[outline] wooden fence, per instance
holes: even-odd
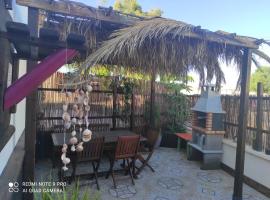
[[[111,128],[132,128],[135,130],[140,131],[145,125],[144,115],[145,113],[145,102],[150,100],[150,81],[138,81],[138,86],[135,90],[131,99],[130,106],[126,114],[123,91],[115,91],[110,87],[113,77],[101,77],[99,78],[93,78],[94,90],[90,96],[91,107],[90,118],[90,123],[97,124],[110,124]],[[65,76],[60,73],[56,73],[46,81],[45,81],[38,91],[38,106],[39,110],[38,127],[39,130],[48,130],[52,129],[54,125],[62,124],[62,103],[65,99],[65,95],[57,85],[65,80]],[[270,147],[270,97],[265,97],[259,98],[255,96],[251,96],[249,99],[248,124],[246,140],[246,144],[257,148],[255,143],[259,138],[262,148],[263,151]],[[226,113],[224,122],[226,132],[225,137],[229,139],[236,140],[238,128],[238,119],[240,99],[239,96],[230,96],[222,96],[222,105]],[[166,91],[162,84],[156,84],[156,103],[165,107],[166,101],[163,94],[167,92]],[[188,96],[190,107],[193,107],[199,96],[197,94],[192,96]],[[261,110],[258,114],[258,106],[261,106]],[[257,117],[259,114],[260,118]]]
[[[259,148],[257,143],[259,138],[259,145],[263,151],[270,148],[270,97],[265,97],[259,98],[256,96],[250,96],[249,100],[248,120],[247,124],[246,145],[253,146],[254,150]],[[221,97],[222,101],[223,110],[226,112],[224,121],[226,134],[225,133],[225,138],[236,140],[238,129],[238,120],[240,100],[240,96],[232,96],[226,95]],[[195,105],[196,102],[199,97],[198,95],[189,96],[190,107]],[[258,113],[258,106],[262,106],[260,110]],[[259,122],[257,117],[259,114]]]
[[[89,96],[91,104],[90,103],[91,110],[89,114],[89,118],[90,124],[110,124],[110,128],[132,128],[139,131],[145,126],[145,121],[143,117],[145,112],[145,102],[149,100],[150,96],[150,81],[137,81],[136,84],[137,85],[130,100],[128,109],[127,107],[126,109],[124,93],[121,91],[115,90],[111,86],[114,77],[93,77],[92,83],[93,89]],[[62,106],[65,99],[65,95],[62,91],[62,88],[57,86],[65,81],[66,77],[61,73],[56,73],[45,81],[38,90],[38,117],[38,130],[49,131],[56,125],[62,124]],[[156,88],[157,96],[165,91],[164,87],[160,84],[156,84]],[[162,101],[162,98],[158,97],[156,101]]]

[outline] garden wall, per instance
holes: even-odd
[[[246,146],[245,157],[245,165],[244,174],[246,177],[245,183],[246,182],[255,188],[266,194],[270,197],[270,178],[269,174],[270,164],[270,156],[263,153],[264,152],[260,152],[253,150],[250,146]],[[236,143],[229,139],[224,139],[223,142],[223,150],[222,163],[226,166],[224,167],[228,167],[233,170],[235,169],[236,146]]]

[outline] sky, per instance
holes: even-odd
[[[163,17],[178,20],[213,31],[221,30],[242,35],[265,39],[270,41],[270,0],[143,0],[137,0],[142,7],[143,11],[147,11],[153,8],[160,8],[163,12]],[[227,66],[223,63],[220,64],[225,75],[226,82],[223,86],[223,93],[232,93],[235,89],[238,78],[238,71],[236,70],[236,66]],[[74,0],[96,7],[100,4],[101,0]],[[199,83],[199,78],[195,73],[190,74],[194,77],[195,81],[192,85],[193,88],[198,88]],[[107,3],[102,5],[106,7],[112,6],[115,0],[107,0]],[[270,55],[270,47],[264,47],[264,52]],[[260,60],[261,65],[270,65],[262,60]],[[252,73],[256,69],[254,65],[252,67]]]
[[[163,12],[163,17],[179,20],[198,26],[199,25],[204,28],[214,31],[218,30],[222,30],[243,35],[270,40],[270,14],[269,10],[270,6],[270,0],[138,0],[139,3],[144,11],[150,10],[152,8],[160,8]],[[100,4],[101,0],[76,0],[96,7]],[[114,0],[107,0],[107,3],[103,5],[107,7],[113,5]]]

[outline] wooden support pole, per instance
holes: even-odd
[[[233,200],[242,200],[243,198],[243,182],[244,172],[245,150],[246,131],[247,125],[247,114],[248,110],[249,92],[250,75],[251,67],[251,52],[249,49],[245,48],[243,52],[242,68],[240,69],[242,70],[241,77],[241,84],[240,103],[239,116],[238,120],[239,126],[238,124],[237,146],[236,153],[235,174],[234,185]]]
[[[151,87],[150,102],[150,128],[155,128],[155,118],[154,114],[155,110],[154,112],[155,106],[155,85],[156,73],[153,72],[151,78]]]
[[[135,98],[134,91],[132,91],[131,102],[131,108],[130,123],[130,130],[132,131],[134,129],[135,125],[135,118],[134,120],[135,114]]]
[[[24,162],[23,177],[23,181],[28,182],[33,182],[35,177],[34,173],[35,165],[35,154],[36,132],[36,111],[37,95],[37,91],[33,91],[26,99],[26,110],[25,133],[25,157]],[[30,30],[31,37],[32,36],[37,36],[38,32],[38,19],[39,13],[38,9],[30,8],[28,10],[28,23]],[[33,68],[36,64],[36,62],[31,61],[27,61],[27,73],[33,69]],[[31,200],[35,197],[33,197],[33,193],[27,192],[23,194],[23,198],[26,200]],[[30,190],[31,187],[26,188]]]
[[[14,56],[13,55],[12,62],[12,83],[13,83],[18,79],[19,67],[19,60]],[[15,105],[11,107],[10,112],[11,113],[16,113],[17,107],[17,105]]]
[[[263,88],[262,83],[259,82],[257,85],[257,107],[256,124],[256,135],[253,141],[253,145],[252,145],[254,150],[258,151],[262,151],[262,131],[263,113]]]
[[[117,111],[117,91],[118,81],[118,77],[116,77],[114,78],[113,93],[113,113],[112,120],[113,130],[116,129],[116,125]]]

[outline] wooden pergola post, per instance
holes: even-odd
[[[112,127],[113,125],[112,129],[115,130],[116,128],[117,108],[117,93],[118,81],[118,77],[114,77],[113,92],[113,108],[112,123]]]
[[[234,185],[233,200],[242,200],[243,196],[243,186],[244,172],[245,150],[246,131],[247,125],[247,114],[248,110],[249,92],[250,75],[251,69],[251,51],[247,48],[245,48],[243,52],[242,69],[241,67],[242,72],[241,77],[241,84],[240,103],[239,116],[238,120],[239,126],[238,124],[237,146],[236,153],[235,174]]]
[[[133,131],[135,127],[135,98],[134,89],[132,90],[131,103],[131,107],[130,122],[130,130]]]
[[[256,135],[254,140],[253,141],[253,145],[252,145],[254,150],[258,151],[262,151],[262,131],[263,113],[263,87],[261,82],[260,81],[257,85],[257,106],[256,123]]]
[[[156,74],[154,71],[151,76],[151,86],[150,101],[150,128],[155,128],[155,118],[154,114],[155,104],[155,84]]]
[[[25,156],[24,161],[23,176],[23,180],[26,182],[34,182],[35,157],[35,153],[36,133],[36,111],[37,93],[38,92],[34,91],[26,98],[26,115],[25,120],[26,118],[25,125]],[[30,30],[31,37],[32,36],[37,36],[38,34],[38,24],[39,10],[34,8],[28,8],[28,23]],[[36,64],[36,62],[31,61],[27,61],[27,72],[31,71]],[[23,193],[23,197],[25,200],[29,200],[33,199],[33,193],[29,192],[25,192],[27,193]],[[26,189],[30,189],[32,187],[30,187]],[[34,50],[31,50],[31,54],[32,52]]]

